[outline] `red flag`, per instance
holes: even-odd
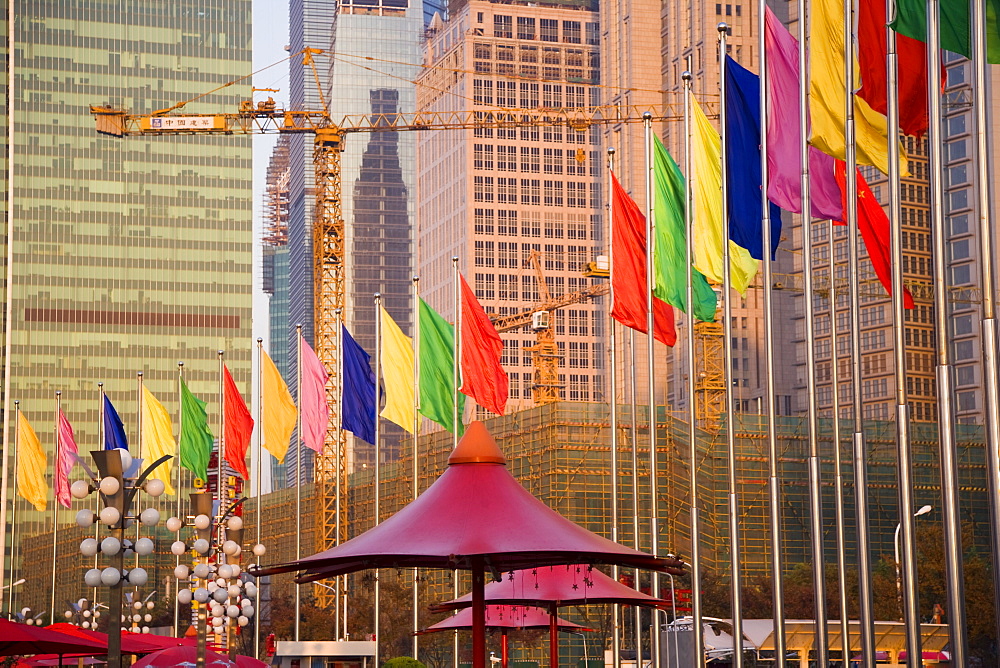
[[[473,399],[483,407],[499,415],[503,415],[508,395],[508,378],[500,363],[503,343],[497,331],[464,278],[460,275],[462,293],[461,316],[461,333],[460,337],[462,384],[460,391]]]
[[[861,84],[857,94],[877,112],[887,115],[887,65],[886,8],[885,0],[860,0],[858,14],[858,56]],[[896,38],[900,127],[905,134],[920,137],[928,129],[927,56],[925,43],[897,33]]]
[[[647,332],[647,302],[648,286],[646,272],[646,220],[636,204],[623,189],[612,172],[613,189],[612,210],[612,269],[611,276],[612,298],[612,317],[622,324],[643,333]],[[654,319],[654,337],[666,345],[673,346],[676,341],[673,308],[666,303],[654,297],[653,301]]]
[[[73,428],[61,408],[59,412],[58,441],[58,449],[54,471],[56,500],[64,507],[70,508],[72,504],[72,497],[70,491],[69,475],[76,462],[74,455],[79,453]]]
[[[890,223],[882,207],[874,196],[860,170],[857,170],[857,212],[858,228],[875,272],[888,294],[892,294]],[[846,162],[838,160],[836,164],[836,179],[841,190],[845,212],[847,208]],[[904,306],[908,309],[914,308],[912,294],[904,287]]]
[[[244,480],[249,480],[249,475],[245,461],[247,451],[250,443],[254,422],[248,409],[226,365],[224,365],[224,437],[225,446],[224,458]]]

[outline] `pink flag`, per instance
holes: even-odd
[[[801,179],[798,42],[767,7],[765,41],[768,86],[767,151],[769,177],[768,199],[783,209],[797,213],[802,213]],[[843,208],[840,190],[835,177],[835,159],[810,146],[809,157],[811,208],[813,217],[817,218],[839,220],[843,218]]]
[[[55,491],[57,500],[64,508],[70,508],[72,504],[69,479],[69,475],[76,462],[75,455],[79,452],[72,426],[60,408],[59,415],[59,440],[55,471]]]
[[[326,391],[328,374],[314,351],[300,334],[301,355],[300,359],[301,389],[299,404],[302,420],[302,440],[306,446],[317,452],[322,452],[329,419],[329,412]]]

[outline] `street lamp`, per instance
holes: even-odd
[[[896,578],[897,598],[900,614],[900,619],[902,622],[903,614],[902,589],[901,574],[900,551],[900,537],[901,523],[898,523],[895,530],[894,543],[895,572]],[[913,514],[915,518],[928,513],[934,508],[930,505],[924,505]]]
[[[108,607],[100,603],[92,604],[87,598],[81,598],[77,602],[67,601],[69,607],[64,613],[65,618],[71,623],[86,629],[92,629],[96,630],[101,613],[98,608],[106,608]]]

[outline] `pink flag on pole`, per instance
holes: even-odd
[[[768,87],[767,154],[769,178],[767,198],[783,209],[797,213],[802,213],[801,174],[798,42],[767,7],[766,12],[765,50]],[[809,155],[811,210],[814,218],[843,220],[843,207],[840,190],[835,177],[835,159],[810,146]]]
[[[299,361],[301,378],[301,395],[298,400],[302,419],[302,440],[306,446],[317,452],[322,452],[329,419],[329,411],[326,392],[328,374],[314,351],[300,334],[301,356]]]
[[[59,415],[59,442],[55,470],[55,491],[57,500],[64,508],[71,508],[72,500],[70,490],[69,475],[76,462],[75,455],[79,452],[72,426],[60,408]]]

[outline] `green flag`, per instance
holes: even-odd
[[[941,48],[971,58],[971,21],[969,0],[940,0],[940,32]],[[927,40],[926,0],[896,0],[896,20],[890,24],[898,33],[923,42]],[[985,4],[987,27],[987,62],[996,64],[1000,62],[1000,0],[982,0]]]
[[[420,298],[419,309],[419,413],[442,425],[449,431],[454,432],[453,416],[454,384],[454,326],[450,324]],[[459,413],[460,417],[464,406],[464,395],[458,392]],[[461,421],[458,427],[461,434],[462,426]]]
[[[214,437],[208,426],[206,403],[191,393],[181,377],[181,412],[180,461],[181,466],[191,471],[199,478],[207,483],[208,478],[207,467],[213,447]]]
[[[654,269],[654,296],[687,313],[686,292],[687,278],[685,212],[686,191],[684,178],[678,166],[663,146],[659,139],[655,137],[654,170],[655,189],[654,196],[655,234],[653,255]],[[702,273],[692,267],[694,314],[699,320],[710,322],[715,320],[717,297]]]

